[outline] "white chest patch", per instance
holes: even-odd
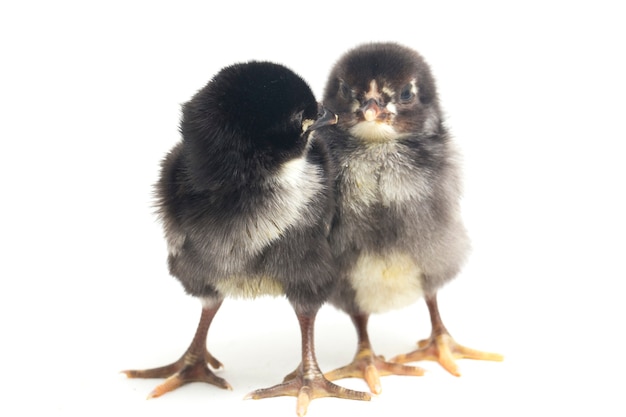
[[[385,123],[381,123],[374,121],[364,121],[358,123],[349,129],[352,136],[368,141],[377,142],[386,142],[397,138],[399,135],[392,126]]]
[[[342,161],[341,172],[342,181],[340,185],[345,201],[353,210],[358,212],[376,203],[388,206],[394,202],[404,202],[412,199],[419,200],[421,196],[430,193],[430,188],[419,169],[409,160],[409,156],[400,152],[398,142],[388,142],[365,145]]]
[[[220,259],[219,265],[224,273],[236,275],[240,266],[249,258],[255,256],[273,242],[280,238],[290,228],[296,225],[306,225],[315,221],[307,209],[310,202],[323,188],[322,175],[318,167],[308,162],[304,156],[285,163],[276,175],[267,179],[263,186],[267,189],[267,197],[257,201],[253,212],[237,218],[231,223],[232,227],[206,240],[206,230],[201,228],[185,231],[196,242],[206,242],[205,246],[201,247],[210,257]],[[170,254],[174,256],[178,255],[186,237],[180,229],[168,231],[168,245]],[[263,280],[259,280],[259,288],[272,288]],[[255,293],[255,289],[243,289],[243,293]],[[276,292],[270,289],[269,293]]]
[[[265,213],[273,219],[272,223],[279,222],[279,227],[283,230],[295,223],[299,222],[304,213],[309,202],[323,189],[322,178],[322,174],[317,166],[310,164],[304,157],[292,160],[284,164],[278,175],[273,180],[274,184],[279,190],[275,203],[277,206],[277,212]]]
[[[379,255],[364,255],[359,258],[349,276],[352,286],[356,292],[356,301],[362,310],[369,313],[379,313],[403,307],[411,304],[423,296],[421,280],[421,270],[414,260],[405,254],[391,253],[383,256]]]
[[[277,175],[268,180],[268,187],[274,190],[274,197],[265,201],[257,211],[256,216],[248,221],[246,225],[246,234],[249,239],[247,243],[259,250],[280,237],[290,227],[296,224],[307,224],[313,220],[307,217],[307,206],[314,196],[322,190],[321,174],[318,167],[309,163],[302,157],[285,163]]]

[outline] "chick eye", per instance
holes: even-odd
[[[414,98],[414,94],[412,90],[412,85],[408,84],[403,87],[403,88],[400,93],[400,101],[404,102],[408,102],[412,100]]]
[[[301,125],[303,120],[303,114],[304,110],[302,110],[298,112],[293,114],[291,119],[293,123],[297,125]]]
[[[347,99],[351,99],[352,97],[352,91],[349,85],[344,82],[345,81],[340,81],[340,92],[343,97]]]

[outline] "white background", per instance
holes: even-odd
[[[3,2],[0,8],[0,190],[1,194],[0,367],[0,415],[26,415],[36,409],[47,415],[295,415],[295,398],[243,401],[246,392],[275,384],[298,364],[300,339],[295,316],[285,300],[226,301],[209,333],[209,348],[227,367],[219,373],[235,387],[233,392],[197,383],[155,400],[144,399],[159,380],[127,380],[119,370],[163,365],[177,359],[190,342],[199,317],[199,306],[167,272],[165,244],[150,203],[161,157],[178,141],[179,108],[223,66],[252,58],[283,63],[302,75],[320,98],[329,69],[343,51],[365,41],[396,40],[420,51],[433,68],[448,123],[464,156],[465,197],[462,205],[475,250],[462,274],[439,294],[444,323],[461,344],[505,354],[504,363],[459,361],[463,376],[455,379],[435,363],[424,363],[425,377],[383,377],[383,394],[367,403],[330,399],[314,400],[308,416],[451,415],[625,415],[623,288],[626,223],[624,144],[625,83],[624,22],[619,2],[595,1],[449,2],[250,2],[28,2]],[[408,352],[431,328],[422,302],[406,309],[373,317],[370,328],[375,350],[386,356]],[[356,336],[346,315],[326,306],[320,311],[316,329],[318,360],[325,371],[348,362],[354,353]],[[364,391],[363,381],[347,379],[340,384]]]

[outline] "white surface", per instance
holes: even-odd
[[[625,415],[622,353],[625,310],[623,303],[626,170],[624,166],[625,29],[618,2],[422,2],[292,3],[255,2],[253,6],[230,2],[210,7],[208,2],[99,2],[5,2],[0,7],[0,138],[2,277],[0,289],[2,415],[27,415],[35,409],[47,415],[295,415],[295,398],[241,401],[246,392],[277,383],[299,361],[299,333],[296,320],[285,300],[226,301],[209,333],[209,349],[227,366],[220,374],[234,386],[234,393],[197,383],[155,400],[144,400],[158,380],[126,380],[118,370],[163,365],[178,358],[187,347],[199,318],[199,303],[185,295],[177,282],[166,274],[166,245],[150,204],[160,159],[178,139],[179,108],[223,66],[251,58],[281,62],[302,74],[320,97],[329,68],[344,50],[366,40],[395,40],[420,50],[433,67],[450,127],[464,155],[465,197],[462,207],[475,249],[460,278],[441,292],[440,305],[445,323],[459,343],[505,354],[504,363],[460,361],[462,377],[454,378],[433,362],[422,365],[430,371],[422,378],[383,377],[383,394],[367,404],[326,398],[311,402],[308,415],[485,415]],[[426,309],[422,302],[407,309],[373,317],[370,330],[376,351],[387,356],[406,352],[430,332]],[[326,306],[319,315],[316,338],[320,365],[327,371],[353,357],[355,336],[348,318]],[[341,384],[365,390],[363,382],[354,380]]]

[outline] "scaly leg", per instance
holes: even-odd
[[[431,336],[427,339],[418,342],[418,349],[412,352],[394,357],[392,361],[400,363],[404,363],[425,360],[438,361],[444,369],[453,375],[460,376],[455,360],[462,358],[481,360],[499,361],[503,361],[503,356],[499,354],[479,351],[466,347],[455,342],[445,327],[440,316],[437,303],[436,294],[426,297],[426,303],[430,313],[432,329]]]
[[[256,390],[246,396],[246,399],[260,399],[281,396],[297,396],[297,415],[301,417],[305,415],[311,400],[323,397],[333,397],[357,400],[370,400],[370,394],[351,390],[336,385],[327,380],[320,370],[315,356],[314,345],[314,324],[316,312],[308,314],[296,311],[301,330],[302,340],[302,361],[298,369],[287,377],[285,382],[269,388]]]
[[[205,382],[226,389],[232,389],[230,385],[223,379],[215,375],[207,366],[207,361],[213,368],[220,369],[223,365],[206,350],[206,339],[210,325],[222,302],[221,300],[209,307],[203,307],[201,317],[194,337],[189,347],[180,359],[170,365],[146,370],[130,370],[122,371],[130,378],[167,378],[165,382],[156,387],[148,396],[148,398],[156,398],[185,384],[192,382]]]

